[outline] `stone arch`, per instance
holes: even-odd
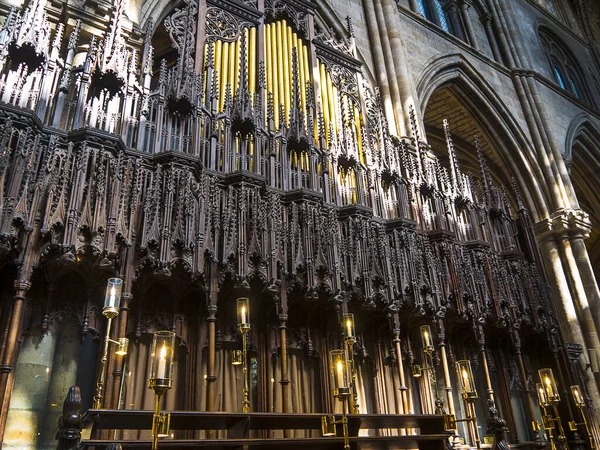
[[[473,65],[460,54],[446,54],[428,61],[416,85],[421,117],[424,117],[426,107],[435,91],[444,88],[450,88],[460,99],[473,118],[477,117],[478,122],[490,135],[500,165],[508,169],[504,176],[515,178],[535,221],[540,220],[548,216],[551,194],[546,186],[538,181],[544,179],[543,172],[537,161],[532,144],[498,94]]]
[[[589,238],[585,241],[591,264],[597,279],[600,275],[599,267],[600,261],[600,200],[597,194],[600,187],[597,182],[597,175],[600,171],[600,128],[587,114],[582,113],[574,117],[567,132],[565,143],[565,158],[570,169],[570,175],[572,184],[581,207],[588,215],[592,225]]]

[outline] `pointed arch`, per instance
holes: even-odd
[[[600,273],[598,266],[600,262],[600,199],[597,194],[600,186],[597,180],[597,175],[600,171],[600,126],[585,113],[581,113],[573,118],[567,132],[565,143],[565,158],[570,165],[570,175],[574,190],[581,207],[589,216],[592,226],[590,235],[586,242],[589,258],[598,280]]]
[[[498,94],[472,64],[461,55],[452,53],[437,57],[427,62],[416,84],[420,110],[422,117],[433,93],[442,87],[450,87],[457,95],[463,104],[489,133],[502,166],[508,168],[507,178],[515,177],[524,196],[527,205],[536,221],[548,216],[548,209],[550,194],[546,185],[540,183],[544,178],[543,173],[536,159],[533,147],[530,141]]]

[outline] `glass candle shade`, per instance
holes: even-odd
[[[121,356],[127,355],[129,343],[129,339],[127,338],[119,338],[117,341],[117,349],[114,353]]]
[[[243,363],[243,351],[241,350],[233,350],[232,352],[231,361],[232,365],[242,365]]]
[[[356,341],[355,326],[354,317],[352,313],[343,314],[343,321],[344,333],[346,337],[346,341],[351,343],[355,343]]]
[[[560,401],[560,397],[558,391],[555,379],[553,375],[552,369],[549,368],[539,369],[538,372],[541,383],[545,391],[548,402],[551,403],[556,401]]]
[[[165,412],[160,412],[158,417],[156,420],[156,433],[159,438],[166,438],[170,437],[170,414]]]
[[[429,325],[424,325],[420,327],[423,349],[427,352],[432,352],[434,349],[433,340],[430,327]]]
[[[466,398],[474,399],[478,397],[472,373],[470,361],[468,360],[461,360],[456,362],[456,364],[461,391],[463,398],[468,399]]]
[[[237,317],[238,325],[243,328],[249,327],[250,322],[249,313],[249,299],[245,297],[237,298]]]
[[[571,392],[575,403],[577,407],[581,407],[580,408],[585,406],[585,400],[582,394],[581,389],[579,385],[572,385],[574,386],[570,386]]]
[[[349,392],[349,387],[346,363],[344,350],[339,349],[329,351],[329,358],[330,368],[333,380],[334,395],[343,395]]]
[[[536,383],[536,388],[538,399],[538,403],[543,407],[547,405],[548,405],[548,403],[545,389],[541,383]]]
[[[336,416],[322,416],[321,418],[322,432],[322,436],[326,437],[331,436],[335,436],[337,432],[336,428],[335,417]]]
[[[123,281],[122,279],[118,278],[110,278],[107,283],[107,287],[105,295],[104,305],[103,310],[103,315],[111,318],[116,317],[119,313],[119,311]]]
[[[169,390],[172,386],[173,359],[175,348],[175,333],[171,331],[156,331],[154,334],[151,351],[151,361],[149,381],[149,388],[154,389],[160,388]]]

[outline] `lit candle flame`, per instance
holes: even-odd
[[[340,361],[338,361],[337,364],[337,371],[340,373],[344,372],[343,371],[343,363]]]
[[[468,381],[469,376],[468,375],[467,371],[464,369],[463,368],[462,375],[464,380],[467,381]]]
[[[350,319],[348,319],[346,323],[348,331],[348,335],[349,337],[352,336],[352,323]]]
[[[165,345],[164,344],[160,352],[160,359],[166,359],[167,350]]]
[[[242,306],[241,311],[241,321],[242,323],[246,323],[246,310],[245,306]]]

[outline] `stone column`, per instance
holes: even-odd
[[[494,58],[497,62],[502,63],[502,57],[494,31],[492,27],[492,16],[490,13],[486,13],[481,17],[481,21],[484,27],[485,32]]]
[[[21,325],[24,309],[25,296],[31,286],[30,282],[23,280],[15,280],[14,284],[15,292],[12,308],[3,360],[0,366],[0,443],[3,442],[3,438],[12,390],[12,380],[14,364],[18,353],[19,348],[17,344],[19,338]]]
[[[582,221],[580,212],[571,210],[559,210],[543,221],[536,224],[535,229],[539,241],[543,260],[550,279],[556,281],[550,285],[553,290],[554,304],[563,337],[566,342],[581,345],[584,349],[599,348],[600,343],[582,278],[569,237],[574,236],[576,240],[580,239],[582,232],[581,227]],[[600,403],[600,397],[598,387],[590,368],[587,351],[581,353],[580,361],[586,380],[586,387],[596,408]]]
[[[474,33],[472,24],[469,12],[470,3],[465,0],[463,0],[460,5],[460,13],[465,29],[468,39],[470,44],[474,49],[479,50],[479,46],[476,37]]]
[[[463,41],[466,41],[465,35],[459,18],[457,0],[449,0],[444,7],[447,12],[449,20],[452,26],[451,29],[456,37]],[[462,11],[462,4],[461,6],[461,13]]]

